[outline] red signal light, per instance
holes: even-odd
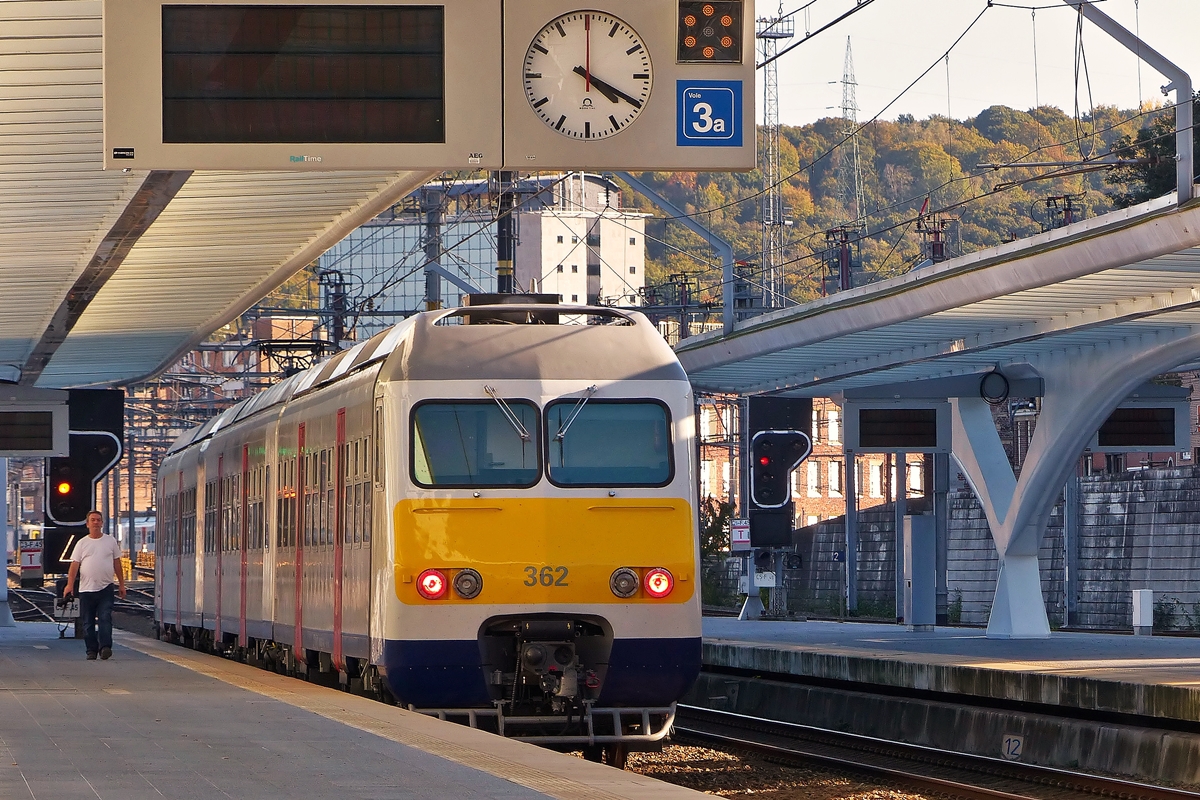
[[[649,596],[656,598],[663,598],[670,594],[673,588],[673,578],[670,572],[663,568],[656,567],[649,570],[645,573],[643,580],[644,589]]]
[[[770,465],[770,458],[766,456],[760,456],[759,460],[760,465],[765,466]]]
[[[64,481],[57,484],[56,487],[57,492],[61,495],[65,495],[70,493],[72,489],[72,485],[68,482]]]
[[[417,578],[417,589],[419,594],[426,599],[431,600],[439,599],[446,594],[447,584],[445,575],[437,569],[425,569]]]

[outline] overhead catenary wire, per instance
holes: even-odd
[[[790,173],[771,186],[763,187],[745,196],[711,208],[699,210],[687,214],[662,217],[660,219],[673,219],[692,218],[734,207],[743,203],[759,199],[772,187],[784,184],[826,158],[868,126],[876,121],[941,63],[979,22],[991,6],[988,2],[945,51],[875,114],[843,135],[836,143]]]

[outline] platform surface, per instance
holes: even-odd
[[[577,799],[684,800],[703,796],[680,787],[409,712],[388,705],[117,630],[112,660],[85,661],[82,641],[60,638],[52,623],[20,623],[14,628],[0,628],[0,799],[103,800],[324,797],[419,800],[429,798]]]
[[[932,632],[910,632],[900,625],[826,622],[739,621],[733,618],[704,618],[704,661],[709,665],[949,693],[1141,715],[1200,721],[1200,638],[1055,632],[1047,639],[1004,640],[987,638],[982,629],[940,628]]]

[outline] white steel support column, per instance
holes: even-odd
[[[9,513],[8,502],[8,474],[9,458],[0,458],[0,474],[3,490],[0,494],[0,530],[3,534],[5,559],[5,566],[3,574],[0,578],[0,627],[13,627],[15,623],[8,602],[8,596],[7,583],[8,579],[7,566],[7,556],[9,539],[8,526],[8,517]],[[17,506],[18,512],[17,518],[18,522],[14,529],[19,531],[19,506]]]
[[[1019,480],[1015,478],[1002,447],[988,405],[982,399],[965,397],[951,399],[953,423],[952,452],[983,506],[1000,559],[1000,571],[988,626],[989,638],[1037,638],[1049,636],[1050,630],[1040,583],[1038,551],[1051,512],[1087,441],[1122,400],[1151,377],[1200,357],[1200,331],[1187,325],[1173,329],[1111,341],[1101,345],[1057,351],[1029,361],[1042,375],[1046,387],[1041,410]]]

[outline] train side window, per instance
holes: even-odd
[[[286,517],[286,491],[284,479],[286,472],[286,465],[282,463],[279,475],[279,485],[276,490],[275,513],[275,539],[276,547],[281,548],[285,546]]]
[[[336,502],[337,495],[336,486],[336,461],[333,448],[328,448],[327,453],[328,465],[326,479],[324,483],[324,491],[325,499],[323,504],[326,511],[325,516],[326,522],[324,544],[332,545],[338,532],[335,530],[337,517]]]
[[[372,525],[372,504],[373,488],[370,482],[363,484],[363,493],[362,538],[363,543],[369,543],[371,539]]]
[[[216,552],[216,536],[217,512],[216,507],[217,493],[215,480],[205,483],[204,508],[204,541],[203,550],[205,554]]]
[[[670,417],[665,405],[653,400],[592,400],[584,402],[579,398],[565,398],[547,405],[545,412],[549,462],[548,473],[551,482],[557,485],[598,487],[621,486],[664,486],[672,480],[673,470]]]

